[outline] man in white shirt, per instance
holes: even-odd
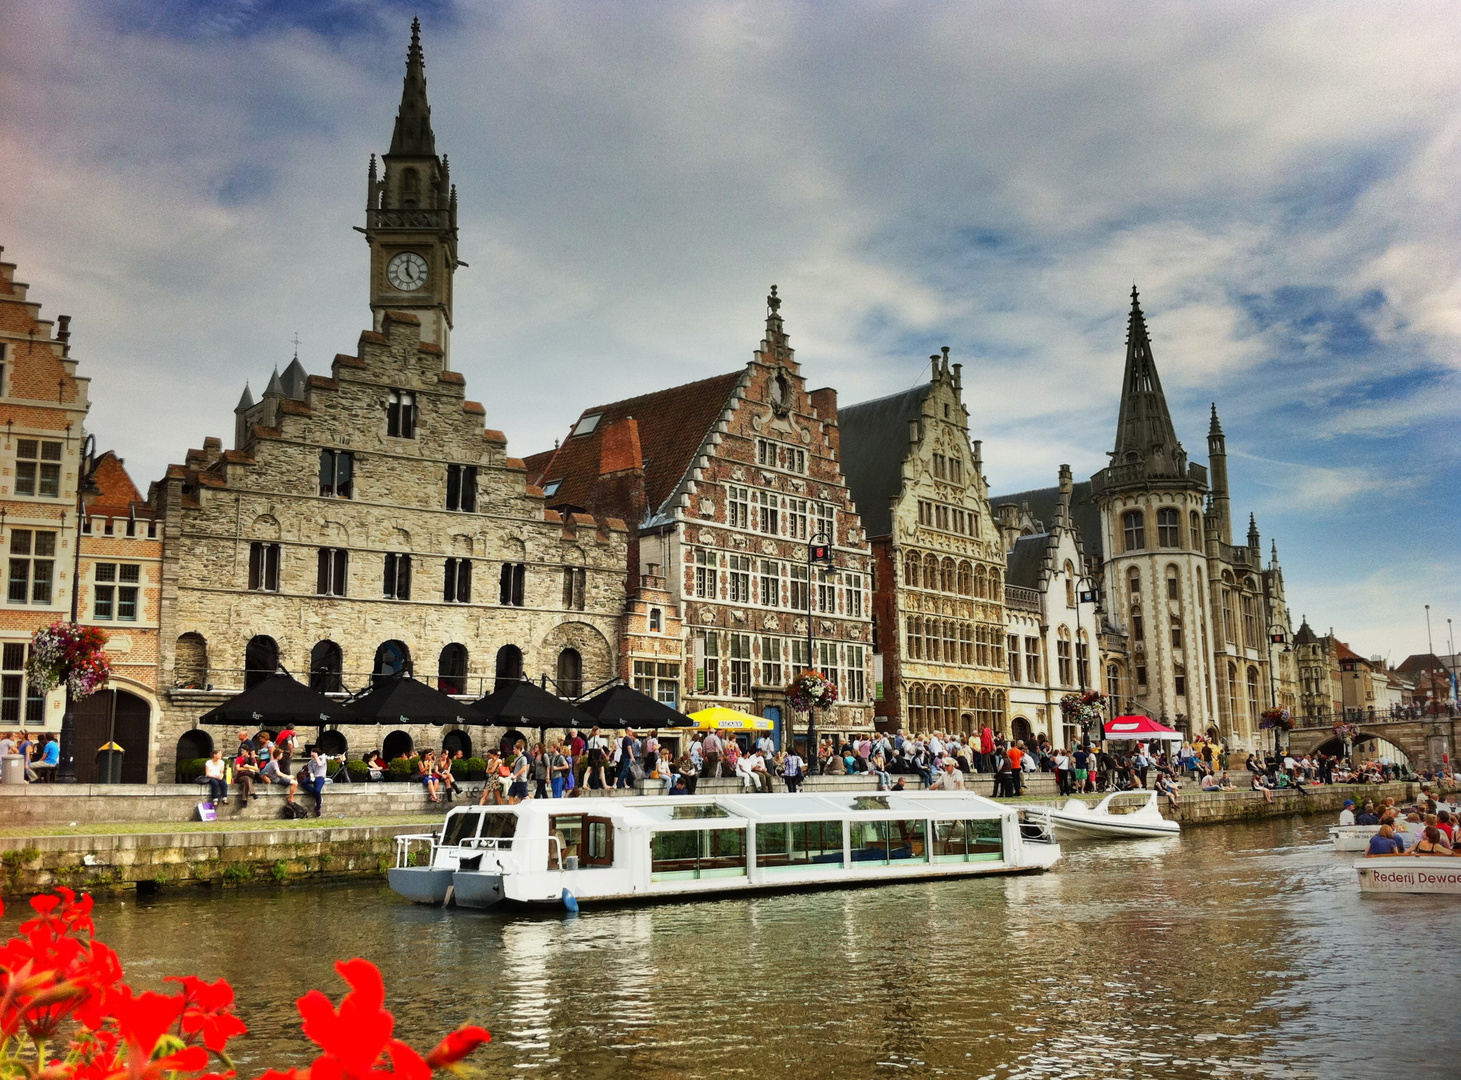
[[[954,762],[950,760],[945,760],[940,774],[931,787],[936,790],[964,790],[965,786],[963,775],[956,767]]]
[[[774,757],[775,751],[774,742],[769,733],[761,736],[757,742],[757,749],[764,759],[768,760]]]
[[[1354,808],[1355,804],[1353,800],[1345,800],[1338,822],[1339,826],[1351,826],[1355,824],[1355,815]]]
[[[736,775],[741,779],[744,789],[748,792],[759,790],[759,782],[753,771],[753,763],[756,759],[756,754],[741,756],[736,765]]]

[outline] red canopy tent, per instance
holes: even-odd
[[[1184,737],[1180,732],[1162,725],[1148,717],[1139,715],[1124,715],[1112,718],[1104,723],[1104,739],[1109,740],[1162,741],[1182,741]]]

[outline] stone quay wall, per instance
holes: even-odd
[[[241,887],[310,884],[355,878],[379,878],[394,863],[396,834],[428,831],[425,824],[306,829],[242,828],[224,831],[0,838],[0,894],[19,897],[63,886],[99,896],[134,891],[145,893],[180,886]]]

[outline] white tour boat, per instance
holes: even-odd
[[[1453,856],[1402,855],[1364,859],[1354,863],[1358,874],[1360,891],[1366,893],[1441,893],[1461,895],[1461,859]]]
[[[1079,799],[1070,799],[1062,808],[1031,807],[1026,810],[1027,820],[1047,822],[1058,839],[1119,839],[1175,836],[1180,833],[1179,823],[1163,818],[1158,807],[1157,791],[1113,792],[1092,806]],[[1118,813],[1110,811],[1113,800],[1142,799],[1142,803],[1134,809]]]
[[[1378,833],[1380,825],[1351,825],[1349,826],[1331,826],[1327,829],[1332,838],[1334,850],[1338,852],[1363,852],[1367,850],[1371,838]],[[1422,832],[1414,832],[1406,828],[1396,828],[1396,837],[1404,846],[1409,847],[1422,838]],[[1409,825],[1414,823],[1401,823]]]
[[[450,810],[439,833],[397,836],[397,864],[388,873],[391,888],[414,902],[484,908],[505,900],[531,904],[637,900],[726,892],[877,883],[923,878],[1043,871],[1054,865],[1061,851],[1044,827],[1021,822],[1018,810],[968,792],[756,794],[690,797],[664,796],[562,800],[531,799],[515,805],[461,807]]]

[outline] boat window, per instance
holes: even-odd
[[[465,839],[476,837],[478,827],[484,814],[477,812],[465,812],[450,816],[447,820],[440,846],[457,846]]]
[[[756,825],[756,863],[758,867],[806,866],[810,864],[843,865],[844,858],[842,821],[837,820],[803,822],[765,822]]]
[[[613,860],[613,825],[611,820],[603,818],[586,817],[581,859],[581,866],[610,866]]]
[[[548,869],[564,869],[562,861],[572,857],[580,857],[585,815],[556,815],[550,818],[550,830],[558,843],[550,843],[548,854]]]
[[[933,853],[935,861],[997,861],[1002,858],[1002,822],[996,818],[969,820],[937,821],[933,823]]]
[[[736,876],[746,874],[746,829],[709,829],[655,832],[651,844],[651,876],[654,881],[665,880]]]
[[[853,862],[887,863],[906,860],[927,861],[926,822],[921,819],[860,822],[850,822]]]
[[[706,804],[702,805],[673,805],[673,819],[688,819],[721,818],[731,816],[725,809],[716,804]]]
[[[890,806],[887,796],[855,796],[852,800],[852,810],[889,810]]]
[[[488,813],[481,832],[481,838],[497,840],[495,846],[500,849],[511,849],[511,838],[515,833],[517,822],[517,813]]]

